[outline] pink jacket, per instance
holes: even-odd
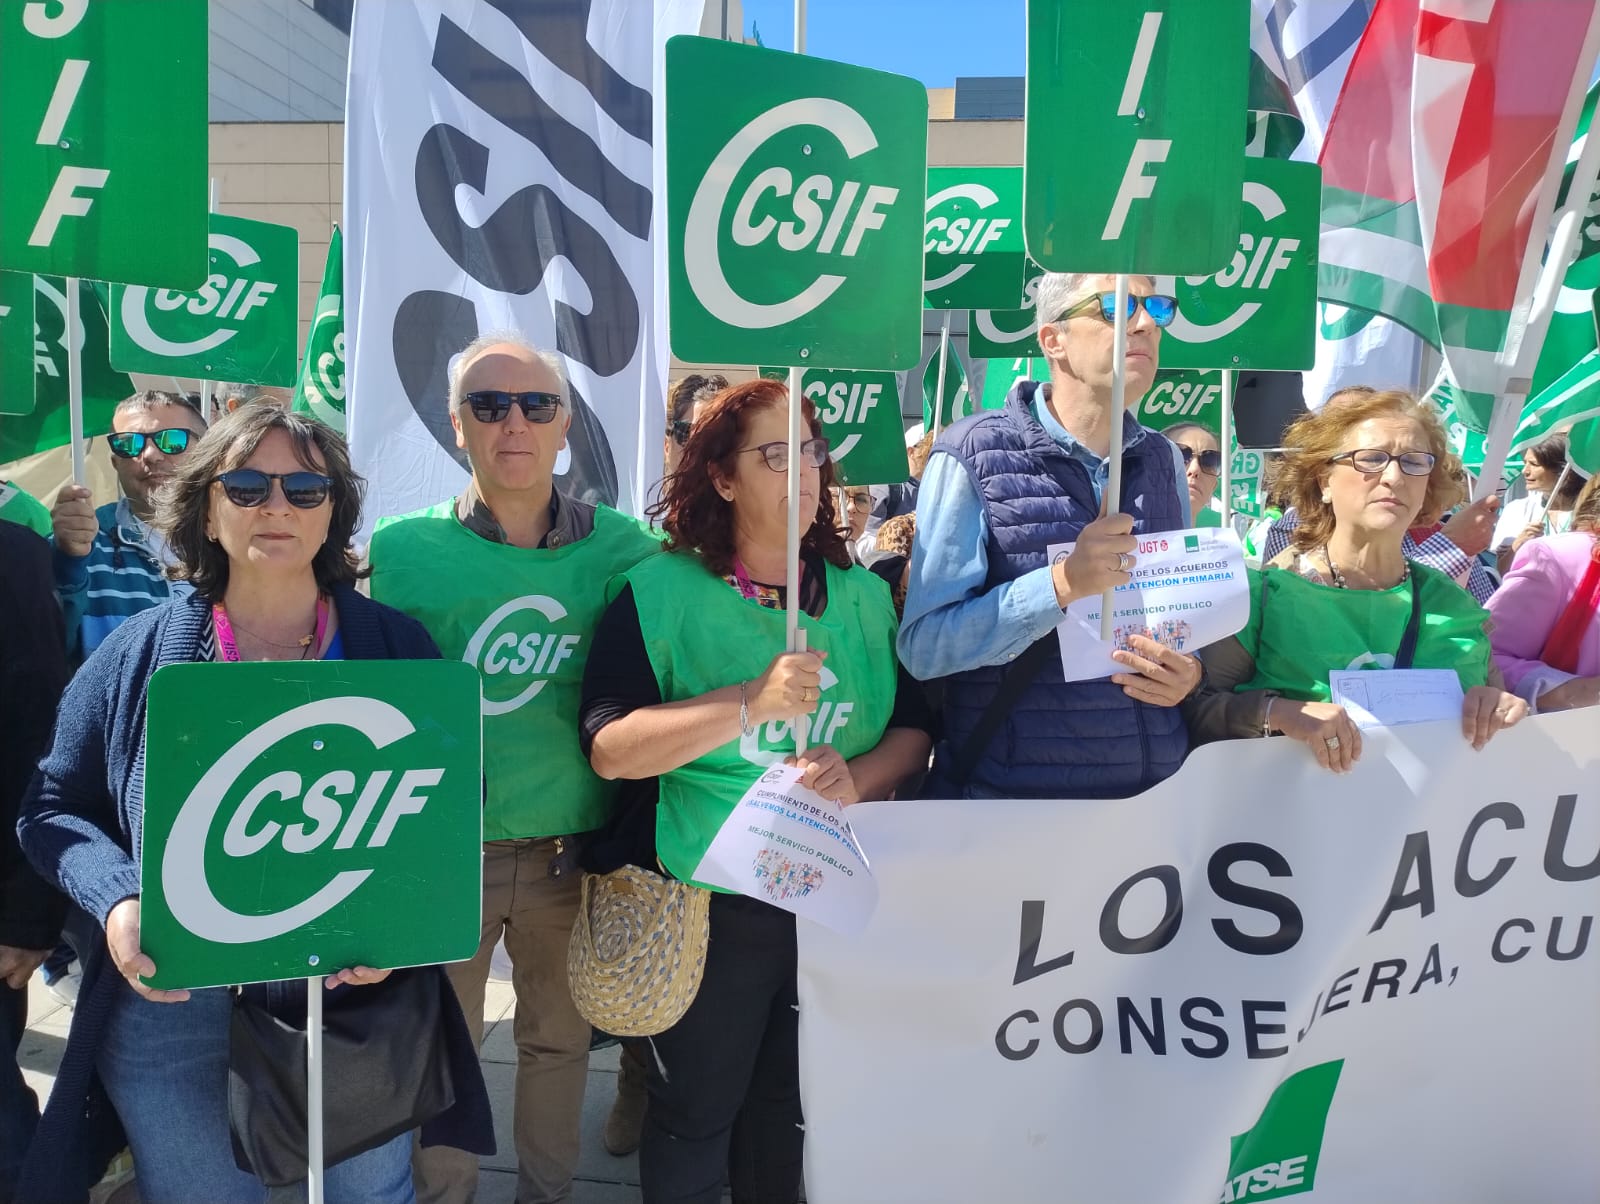
[[[1538,656],[1583,577],[1595,543],[1595,535],[1586,531],[1563,533],[1529,541],[1519,551],[1501,586],[1487,604],[1492,617],[1489,630],[1494,662],[1504,677],[1506,687],[1534,705],[1540,693],[1575,677],[1600,675],[1600,623],[1592,621],[1581,642],[1576,675],[1547,666]]]

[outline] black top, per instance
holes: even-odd
[[[626,587],[606,609],[595,631],[585,671],[579,715],[581,748],[588,757],[596,734],[608,724],[639,709],[664,702],[648,654],[631,585]],[[657,777],[620,782],[612,822],[585,849],[584,868],[601,874],[631,863],[655,869],[655,808],[660,796]],[[897,663],[897,684],[894,708],[886,728],[911,728],[924,731],[936,738],[936,719],[922,686]],[[818,617],[826,607],[825,570],[820,558],[807,557],[807,570],[803,577],[801,607],[811,617]]]

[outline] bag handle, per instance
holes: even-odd
[[[1422,611],[1419,583],[1415,571],[1410,574],[1411,586],[1411,612],[1395,660],[1395,669],[1411,669],[1420,635]]]
[[[984,751],[1001,724],[1036,676],[1058,638],[1053,630],[1031,645],[1008,666],[994,696],[955,757],[950,774],[951,779],[956,785],[966,787]]]

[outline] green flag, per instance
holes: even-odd
[[[972,411],[972,404],[960,358],[953,346],[948,346],[943,395],[938,404],[939,419],[935,422],[935,399],[938,389],[940,358],[936,352],[929,360],[923,375],[923,418],[925,430],[942,429],[951,425]]]
[[[308,412],[342,434],[345,430],[345,340],[342,297],[342,233],[335,225],[330,241],[321,289],[309,333],[291,408],[298,412]]]
[[[988,359],[981,401],[981,410],[993,410],[1003,408],[1007,397],[1018,382],[1029,379],[1043,381],[1048,379],[1048,365],[1042,358],[1012,358]]]
[[[1513,452],[1523,451],[1560,430],[1575,429],[1574,424],[1600,415],[1600,351],[1591,350],[1526,404],[1511,444]]]
[[[35,276],[35,336],[36,403],[30,415],[0,417],[0,465],[67,444],[70,440],[70,422],[67,405],[68,382],[65,279],[59,277]],[[108,433],[116,406],[135,391],[131,378],[109,366],[109,287],[104,283],[79,280],[79,311],[83,332],[81,363],[85,436]]]

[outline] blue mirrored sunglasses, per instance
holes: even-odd
[[[1127,303],[1127,317],[1130,322],[1136,317],[1138,307],[1142,304],[1156,326],[1162,328],[1169,326],[1176,316],[1178,306],[1176,296],[1157,294],[1142,296],[1129,293]],[[1111,323],[1115,321],[1116,305],[1116,294],[1111,291],[1088,296],[1067,309],[1055,321],[1061,321],[1085,312],[1097,312],[1104,321]]]

